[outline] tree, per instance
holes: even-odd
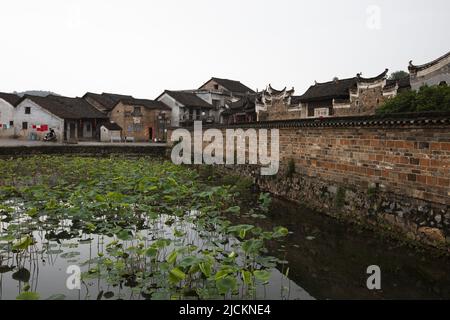
[[[409,112],[422,112],[445,111],[450,111],[450,87],[446,86],[431,86],[433,87],[423,86],[418,92],[414,91],[407,91],[400,93],[395,97],[386,101],[385,104],[378,109],[376,113],[383,114]]]
[[[391,74],[389,77],[389,80],[399,80],[404,78],[410,75],[408,74],[410,73],[400,70],[392,73]]]

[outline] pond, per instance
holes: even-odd
[[[230,217],[246,217],[254,221],[264,219],[271,199],[265,193],[254,199],[250,210],[246,211],[240,207],[240,196],[234,187],[226,185],[213,186],[203,183],[195,171],[166,162],[148,159],[60,157],[43,156],[5,160],[0,160],[2,175],[0,186],[0,298],[5,299],[248,299],[312,299],[308,293],[288,279],[288,269],[283,267],[287,262],[270,255],[266,246],[269,242],[281,244],[289,231],[281,225],[263,229],[249,222],[245,224],[231,223]]]
[[[281,200],[273,199],[267,219],[257,222],[261,227],[278,224],[288,228],[290,232],[286,240],[286,252],[277,252],[281,244],[268,245],[270,253],[288,261],[290,269],[289,278],[317,299],[450,299],[450,257],[430,248],[413,248],[406,243],[391,239],[369,230],[342,222],[306,207]],[[368,290],[366,283],[369,276],[366,269],[372,265],[379,266],[381,271],[381,290]]]
[[[121,157],[103,158],[43,156],[1,160],[0,199],[0,299],[273,299],[351,299],[450,298],[449,259],[414,250],[401,243],[382,238],[372,232],[342,223],[306,207],[273,198],[264,193],[252,194],[244,189],[251,187],[237,177],[216,178],[210,184],[195,171],[166,162],[145,158],[129,159]],[[366,268],[371,265],[380,265],[382,290],[368,290]],[[76,278],[79,269],[81,276]]]

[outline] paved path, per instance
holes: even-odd
[[[92,141],[84,141],[77,144],[66,144],[55,142],[31,141],[27,140],[11,139],[0,139],[0,147],[7,147],[30,146],[73,146],[150,146],[148,147],[155,146],[166,146],[166,143],[148,143],[144,142],[140,143],[111,143]]]

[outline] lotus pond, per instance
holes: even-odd
[[[203,183],[195,171],[166,162],[147,158],[129,159],[121,157],[97,158],[58,156],[34,156],[0,161],[2,175],[0,181],[0,298],[5,299],[221,299],[225,298],[252,299],[278,299],[309,298],[308,294],[288,279],[289,268],[284,266],[287,262],[270,255],[266,247],[268,241],[281,243],[289,231],[281,226],[263,229],[251,223],[242,224],[232,223],[232,217],[245,217],[255,220],[264,219],[270,203],[270,197],[263,193],[256,197],[247,210],[242,210],[239,193],[235,187],[224,185],[213,186]],[[74,274],[81,270],[79,285]]]
[[[432,253],[427,249],[412,248],[405,243],[385,238],[374,232],[338,221],[305,207],[252,191],[251,182],[240,177],[223,176],[206,167],[196,171],[159,160],[120,157],[102,158],[43,156],[0,160],[0,299],[277,299],[405,299],[450,298],[450,257]],[[371,265],[379,265],[382,271],[382,290],[368,290],[366,268]],[[73,276],[78,267],[81,273],[80,288],[76,289]]]

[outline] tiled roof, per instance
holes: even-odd
[[[399,89],[404,89],[409,88],[411,87],[410,82],[410,76],[408,75],[409,76],[396,80],[387,80],[384,89],[390,89],[396,86],[397,84]]]
[[[129,105],[137,105],[145,107],[151,109],[157,109],[170,110],[170,108],[164,104],[158,101],[154,100],[142,99],[138,99],[128,95],[115,94],[111,93],[106,93],[98,94],[89,92],[84,95],[84,98],[89,97],[101,104],[105,109],[109,111],[113,109],[119,102],[122,102]]]
[[[360,73],[357,74],[357,80],[363,82],[372,82],[383,79],[385,78],[389,70],[390,69],[385,69],[382,73],[374,77],[370,78],[366,78],[362,77],[362,74]]]
[[[59,96],[50,95],[45,98],[57,101],[62,104],[66,108],[80,118],[84,118],[101,119],[107,118],[107,116],[98,110],[90,104],[85,100],[81,98],[74,98]]]
[[[193,93],[184,91],[171,91],[167,90],[162,94],[166,93],[167,94],[180,103],[187,107],[212,108],[213,108],[213,106]]]
[[[12,105],[15,106],[21,99],[21,97],[15,94],[7,93],[0,92],[0,99],[2,99],[6,101]]]
[[[421,65],[413,65],[412,63],[412,59],[409,63],[409,67],[408,68],[411,73],[416,72],[430,67],[449,57],[450,57],[450,51],[442,56],[428,63]]]
[[[119,102],[121,102],[125,104],[130,105],[142,106],[149,109],[171,110],[172,109],[160,101],[154,100],[140,99],[130,98],[132,99],[126,98],[128,99],[120,99]]]
[[[49,99],[48,97],[25,95],[18,104],[27,99],[32,101],[48,111],[54,115],[62,119],[79,119],[79,116],[59,102],[53,99]]]
[[[301,102],[306,102],[322,100],[329,99],[349,99],[349,89],[355,87],[357,83],[357,78],[349,78],[347,79],[337,80],[324,83],[317,83],[309,88],[303,95],[298,98]]]
[[[249,95],[242,98],[235,102],[232,102],[227,110],[226,110],[221,114],[228,115],[232,115],[230,114],[249,112],[255,112],[255,103],[256,95]]]
[[[253,90],[240,82],[235,80],[225,79],[213,77],[209,81],[205,83],[202,87],[207,83],[211,81],[214,81],[229,91],[235,93],[239,93],[243,94],[248,93],[254,93],[254,90]]]
[[[248,123],[215,125],[210,126],[217,128],[235,127],[244,128],[264,128],[317,127],[384,127],[388,126],[395,127],[422,126],[450,126],[450,112],[425,112],[423,113],[403,113],[382,115],[366,116],[342,117],[338,117],[290,120],[272,121],[264,121]]]
[[[22,102],[23,100],[28,99],[32,101],[56,116],[63,119],[83,119],[90,118],[103,119],[107,117],[84,100],[80,98],[71,98],[59,96],[49,96],[45,97],[37,96],[25,95],[18,103]]]
[[[89,92],[82,97],[84,98],[88,97],[96,101],[104,107],[105,109],[110,110],[115,107],[120,100],[121,99],[133,99],[133,97],[128,95],[123,95],[107,93],[98,94]]]
[[[111,122],[107,122],[101,125],[103,126],[109,130],[122,130],[122,129],[117,123]]]

